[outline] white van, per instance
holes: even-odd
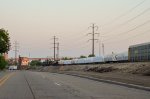
[[[17,66],[9,66],[9,70],[17,70]]]

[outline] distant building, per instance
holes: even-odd
[[[130,46],[129,49],[129,56],[128,54],[129,57],[129,61],[134,61],[132,62],[137,61],[150,61],[150,42],[146,43],[144,43]]]
[[[20,57],[19,55],[19,63],[18,68],[21,69],[27,69],[29,64],[29,58],[27,57]]]

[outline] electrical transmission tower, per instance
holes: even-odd
[[[17,57],[17,53],[19,50],[19,44],[16,40],[13,44],[14,44],[14,48],[15,56],[15,65],[17,65],[17,60],[18,62]]]
[[[56,59],[56,47],[57,49],[56,45],[57,43],[55,42],[59,39],[55,37],[57,36],[55,36],[53,37],[54,43],[53,43],[54,45],[53,49],[54,47],[54,62]]]
[[[95,39],[95,34],[98,34],[99,36],[99,33],[96,33],[94,32],[98,30],[98,26],[95,25],[95,24],[91,24],[93,25],[88,28],[92,28],[92,33],[89,33],[86,35],[91,34],[92,35],[92,39],[88,39],[91,40],[92,40],[92,54],[90,55],[95,56],[95,41],[98,41],[98,39]]]
[[[57,60],[59,60],[59,41],[57,44]]]

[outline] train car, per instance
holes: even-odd
[[[130,46],[128,50],[129,61],[133,62],[146,61],[150,61],[150,42],[146,43],[140,44]]]
[[[93,61],[92,57],[87,57],[89,58],[85,58],[85,64],[89,64],[94,62]]]
[[[75,64],[84,64],[85,62],[84,58],[79,58],[81,59],[76,59]]]
[[[121,53],[116,55],[116,61],[119,62],[128,62],[128,52],[124,52],[126,53]]]
[[[116,55],[108,55],[104,56],[104,61],[105,63],[116,62],[117,60],[116,59]]]
[[[63,63],[64,65],[64,60],[60,60],[59,62],[58,60],[58,64],[62,65]]]
[[[113,53],[110,55],[106,55],[104,58],[105,63],[111,63],[115,62],[113,63],[118,62],[127,62],[128,60],[128,52],[123,52],[125,53],[121,53],[117,54]]]
[[[73,60],[63,60],[63,65],[71,65],[73,63],[71,61]]]
[[[92,61],[93,60],[92,62],[95,63],[103,63],[104,61],[104,57],[100,56],[96,57],[93,57]]]

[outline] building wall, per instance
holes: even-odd
[[[148,44],[146,44],[142,45],[142,44],[138,46],[134,46],[129,48],[129,60],[132,61],[150,61],[150,43]]]
[[[27,69],[28,67],[29,62],[29,58],[25,57],[19,57],[19,69]]]

